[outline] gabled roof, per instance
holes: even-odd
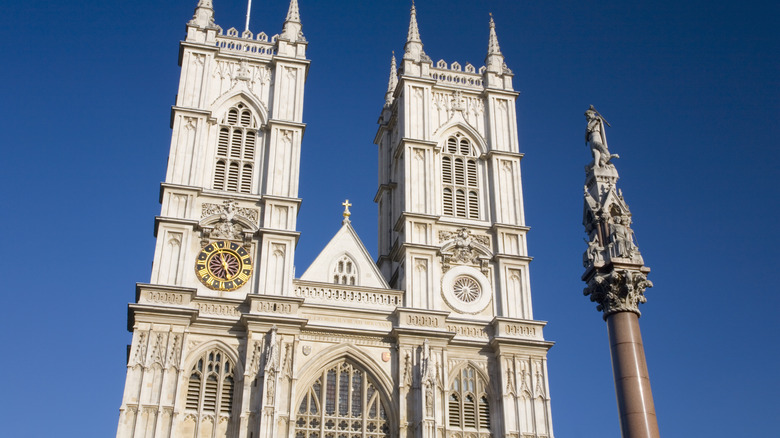
[[[357,269],[357,277],[356,286],[390,289],[387,283],[349,221],[345,220],[339,230],[302,275],[300,280],[328,283],[334,283],[334,271],[340,259],[346,255],[351,259]]]

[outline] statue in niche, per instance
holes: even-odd
[[[615,256],[629,258],[633,257],[635,247],[633,241],[632,231],[630,228],[630,219],[625,216],[614,216],[610,224],[610,231],[611,243]]]
[[[590,241],[585,240],[588,246],[588,247],[584,255],[583,265],[586,267],[591,266],[599,266],[603,265],[604,260],[602,254],[604,247],[600,245],[600,243],[598,235],[594,235]]]
[[[611,164],[610,160],[614,158],[619,158],[619,155],[610,153],[608,149],[604,128],[604,124],[610,126],[602,116],[595,109],[592,105],[585,113],[587,121],[587,126],[585,138],[591,149],[592,154],[594,158],[594,167],[604,167]]]

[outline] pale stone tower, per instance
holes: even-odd
[[[297,237],[299,162],[304,125],[301,111],[308,63],[297,0],[291,0],[281,34],[271,37],[217,27],[211,0],[200,0],[180,50],[181,78],[172,120],[172,140],[167,174],[161,190],[162,209],[154,227],[157,240],[150,284],[137,284],[137,303],[130,305],[129,327],[133,332],[117,437],[235,438],[499,437],[552,437],[546,355],[552,343],[543,339],[544,322],[532,320],[519,165],[520,158],[511,71],[505,66],[491,18],[486,67],[433,64],[423,51],[414,10],[400,70],[394,65],[376,139],[380,152],[379,229],[380,262],[374,262],[352,226],[347,200],[340,229],[300,278],[294,279],[293,258]]]
[[[300,150],[304,127],[302,121],[304,85],[309,63],[296,0],[292,0],[281,34],[273,37],[230,28],[226,33],[214,23],[212,0],[200,0],[180,48],[181,75],[176,102],[172,109],[172,139],[165,182],[161,186],[161,213],[155,223],[156,246],[150,283],[137,285],[137,304],[131,305],[129,326],[134,331],[118,431],[119,437],[193,436],[246,436],[244,424],[254,420],[258,405],[248,397],[242,398],[235,393],[249,393],[253,375],[242,375],[247,366],[246,342],[257,334],[248,320],[237,335],[234,320],[213,318],[240,316],[242,307],[250,304],[246,296],[289,295],[292,285],[294,248],[298,237],[296,227]]]
[[[583,257],[585,272],[581,278],[588,284],[584,291],[597,306],[607,324],[622,436],[626,438],[659,438],[659,432],[639,324],[640,312],[637,305],[646,301],[644,291],[653,284],[646,278],[651,269],[646,266],[637,246],[631,226],[632,216],[621,190],[617,189],[618,173],[611,160],[619,157],[609,152],[605,132],[606,120],[591,106],[585,113],[587,120],[586,141],[592,152],[594,160],[586,168],[584,215],[583,222],[588,238],[588,247]]]
[[[546,354],[551,345],[542,338],[543,322],[533,320],[530,290],[525,224],[521,190],[519,146],[512,73],[505,64],[491,16],[486,65],[478,69],[469,64],[433,62],[424,51],[413,6],[403,57],[398,71],[393,57],[387,94],[375,141],[379,150],[379,189],[375,198],[379,208],[379,267],[391,286],[405,291],[403,322],[415,326],[414,330],[399,334],[398,343],[402,356],[415,357],[416,346],[424,342],[426,354],[443,364],[438,380],[401,382],[401,427],[415,428],[421,422],[424,428],[413,436],[497,436],[552,436],[546,361]],[[463,390],[463,377],[475,375],[482,392],[476,405],[471,404],[473,394]],[[469,419],[474,411],[480,422]],[[427,406],[422,413],[415,403]],[[423,369],[427,359],[420,358]]]

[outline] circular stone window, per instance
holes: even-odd
[[[461,313],[475,314],[484,310],[490,302],[492,289],[488,280],[480,271],[471,267],[464,266],[460,266],[451,269],[442,277],[442,294],[446,302],[455,310]]]
[[[481,289],[478,283],[473,278],[466,276],[461,276],[454,281],[453,290],[454,295],[461,301],[465,303],[471,303],[477,300],[481,294]]]

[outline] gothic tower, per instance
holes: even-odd
[[[258,403],[239,394],[249,391],[253,376],[242,374],[247,368],[246,342],[256,335],[249,321],[236,333],[235,321],[209,319],[240,315],[247,296],[289,295],[292,284],[294,251],[297,240],[296,219],[300,202],[298,195],[300,149],[304,128],[302,121],[304,85],[309,63],[296,0],[292,0],[281,34],[269,38],[265,33],[239,32],[233,27],[225,32],[215,24],[212,0],[200,0],[180,48],[181,75],[176,101],[172,109],[172,138],[165,181],[161,186],[161,212],[155,223],[156,244],[150,284],[137,285],[137,303],[130,306],[129,328],[133,331],[118,437],[199,436],[247,436],[245,424],[254,420]]]
[[[294,278],[293,259],[297,237],[299,162],[303,132],[302,103],[308,64],[297,0],[292,0],[279,36],[217,27],[211,0],[200,0],[180,50],[181,80],[172,115],[172,139],[167,174],[161,189],[161,213],[155,222],[156,247],[150,283],[137,284],[136,303],[130,305],[128,327],[133,332],[117,437],[159,438],[496,437],[552,437],[546,355],[553,343],[543,340],[544,322],[532,319],[519,165],[520,159],[511,71],[505,66],[491,17],[486,67],[433,64],[423,50],[413,7],[404,56],[399,67],[393,66],[376,142],[379,147],[379,260],[375,263],[353,228],[347,202],[340,229],[298,280]]]
[[[379,155],[379,188],[375,198],[379,212],[379,266],[390,286],[405,291],[404,306],[418,314],[438,316],[441,323],[415,329],[399,338],[403,354],[413,354],[412,346],[426,338],[433,354],[445,364],[441,378],[442,404],[446,411],[424,411],[425,430],[423,436],[435,436],[432,424],[456,437],[476,430],[478,436],[552,436],[545,355],[551,345],[542,338],[543,322],[533,321],[526,243],[526,232],[521,187],[519,146],[512,73],[504,61],[491,15],[487,54],[484,67],[432,61],[423,48],[413,5],[404,55],[398,68],[393,56],[387,93],[375,140]],[[485,389],[485,406],[473,403],[461,380],[465,375],[476,376]],[[479,422],[469,418],[475,412]],[[401,385],[401,392],[411,390]]]

